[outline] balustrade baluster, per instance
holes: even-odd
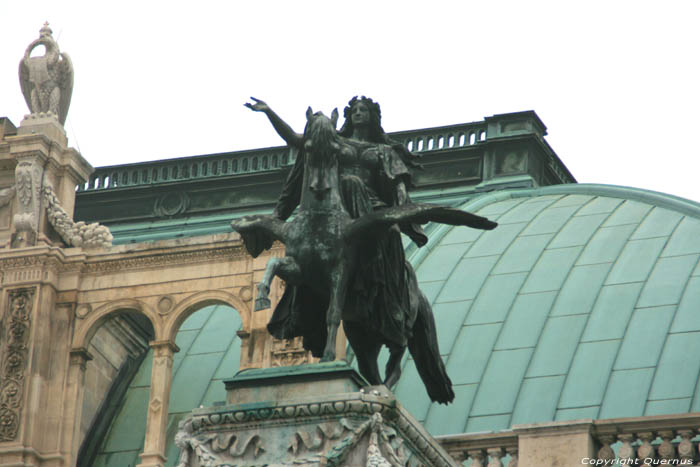
[[[652,465],[651,462],[655,457],[655,449],[651,443],[655,438],[654,434],[651,432],[642,432],[637,434],[638,437],[642,442],[641,446],[637,449],[638,458],[641,462],[647,459],[643,465]]]
[[[616,437],[613,435],[599,435],[599,440],[602,445],[598,451],[597,458],[603,461],[610,461],[615,460],[616,456],[613,449],[612,449],[611,445],[616,442]]]
[[[657,450],[658,455],[660,459],[668,460],[676,458],[675,448],[672,442],[674,435],[673,431],[669,430],[659,431],[658,434],[662,439],[662,442],[659,446]]]
[[[484,462],[486,456],[484,450],[469,450],[468,453],[469,458],[472,460],[471,467],[485,467]]]
[[[510,447],[506,448],[506,452],[510,457],[511,458],[509,464],[508,462],[508,467],[517,467],[518,465],[518,447],[516,446],[512,446],[514,447]]]
[[[504,449],[500,447],[494,448],[488,448],[487,453],[490,459],[488,463],[487,467],[503,467],[501,460],[502,457],[504,457],[505,453]]]
[[[618,451],[618,458],[627,461],[629,459],[636,459],[635,447],[632,444],[636,439],[633,434],[620,434],[617,438],[622,444]]]
[[[696,459],[692,441],[691,440],[695,435],[695,430],[678,430],[678,435],[682,438],[677,447],[678,451],[679,459],[689,465]]]

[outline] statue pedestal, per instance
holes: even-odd
[[[57,116],[50,112],[43,112],[39,113],[26,115],[20,124],[17,135],[30,135],[41,134],[46,136],[51,140],[56,142],[62,147],[67,147],[67,138],[65,130],[58,120]]]
[[[194,410],[181,424],[175,440],[182,452],[178,467],[198,467],[206,465],[332,466],[457,466],[453,460],[424,429],[397,401],[391,392],[384,387],[364,387],[364,381],[358,373],[342,361],[291,367],[245,370],[226,382],[228,405]]]

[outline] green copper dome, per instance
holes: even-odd
[[[514,424],[556,420],[626,417],[700,411],[700,357],[700,204],[649,191],[609,186],[572,184],[543,188],[496,192],[458,203],[462,208],[499,221],[499,227],[490,232],[442,226],[427,229],[431,241],[423,248],[408,247],[408,258],[415,266],[422,290],[431,302],[435,314],[441,350],[455,388],[456,400],[449,406],[430,403],[412,362],[406,358],[403,376],[395,389],[398,399],[435,435],[507,429]],[[192,408],[224,400],[223,379],[236,373],[241,343],[229,330],[241,325],[236,311],[217,305],[201,310],[184,323],[176,340],[181,350],[175,357],[168,433],[167,466],[175,465],[179,453],[172,440],[178,423]],[[105,467],[137,464],[142,445],[151,358],[150,354],[132,383],[94,464]]]
[[[674,197],[636,189],[596,185],[565,185],[488,194],[462,204],[462,208],[499,221],[499,227],[489,232],[441,226],[432,231],[428,246],[410,254],[423,290],[433,305],[442,355],[455,387],[456,401],[448,406],[431,403],[423,391],[416,390],[421,384],[410,358],[395,391],[399,399],[435,435],[507,429],[514,424],[571,419],[628,417],[700,411],[700,357],[700,205]]]

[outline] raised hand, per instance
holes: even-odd
[[[254,111],[259,112],[268,112],[270,109],[268,105],[263,101],[255,98],[251,96],[250,99],[254,101],[254,103],[250,103],[248,102],[244,104],[245,106]]]

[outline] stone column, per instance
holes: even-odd
[[[66,394],[64,404],[64,421],[61,444],[67,451],[67,465],[75,465],[81,442],[80,435],[80,426],[82,415],[83,400],[85,381],[85,374],[87,362],[93,358],[85,348],[71,350],[70,355],[70,363],[66,388]]]
[[[170,392],[171,388],[172,378],[173,354],[179,350],[175,343],[165,339],[165,341],[154,341],[149,344],[154,352],[150,391],[150,400],[148,409],[144,451],[140,456],[142,460],[138,467],[162,467],[165,463],[166,433]]]
[[[547,422],[531,424],[514,425],[513,430],[518,436],[518,464],[524,466],[565,465],[580,465],[584,459],[595,459],[596,455],[594,441],[591,432],[593,424],[592,419],[581,419],[583,420]]]

